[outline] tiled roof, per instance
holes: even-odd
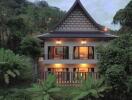
[[[61,31],[65,31],[63,32],[68,31],[73,31],[71,32],[76,31],[97,31],[97,30],[101,31],[103,28],[103,26],[102,26],[97,23],[96,22],[90,15],[83,6],[81,2],[79,1],[81,0],[76,0],[72,7],[71,8],[66,14],[62,20],[60,20],[60,21],[55,27],[53,30],[54,31],[58,31],[56,32]]]
[[[100,32],[101,33],[97,32],[60,32],[58,33],[48,33],[37,36],[42,39],[49,38],[114,38],[118,36],[112,35],[110,33]]]

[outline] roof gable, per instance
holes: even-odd
[[[72,7],[67,13],[65,16],[59,23],[55,28],[54,31],[61,32],[69,32],[82,31],[80,32],[85,31],[102,31],[102,26],[96,23],[95,21],[88,13],[81,3],[80,0],[76,0],[76,1]]]

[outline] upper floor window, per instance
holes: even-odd
[[[83,46],[75,46],[74,49],[74,55],[73,53],[74,59],[94,59],[94,47],[92,46],[85,47]]]
[[[69,57],[69,48],[66,46],[49,46],[48,49],[48,59],[68,59]]]

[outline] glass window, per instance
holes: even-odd
[[[74,55],[73,55],[75,59],[94,59],[94,47],[90,46],[86,47],[76,47],[78,46],[74,47]]]
[[[49,46],[48,49],[48,59],[68,59],[69,57],[69,48],[65,46]]]

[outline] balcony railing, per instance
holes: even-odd
[[[87,79],[89,75],[93,78],[96,79],[100,78],[99,77],[99,74],[96,72],[41,72],[40,75],[40,79],[42,80],[46,80],[49,74],[52,74],[56,76],[58,86],[79,86],[82,82],[82,81]]]
[[[72,58],[72,60],[93,60],[97,58],[93,56],[89,58],[88,57],[86,58],[76,57],[75,58],[73,54],[72,57],[69,57],[69,55],[58,56],[57,58],[57,56],[53,57],[49,57],[49,55],[48,54],[44,54],[41,56],[39,57],[42,58],[45,60],[67,60]]]

